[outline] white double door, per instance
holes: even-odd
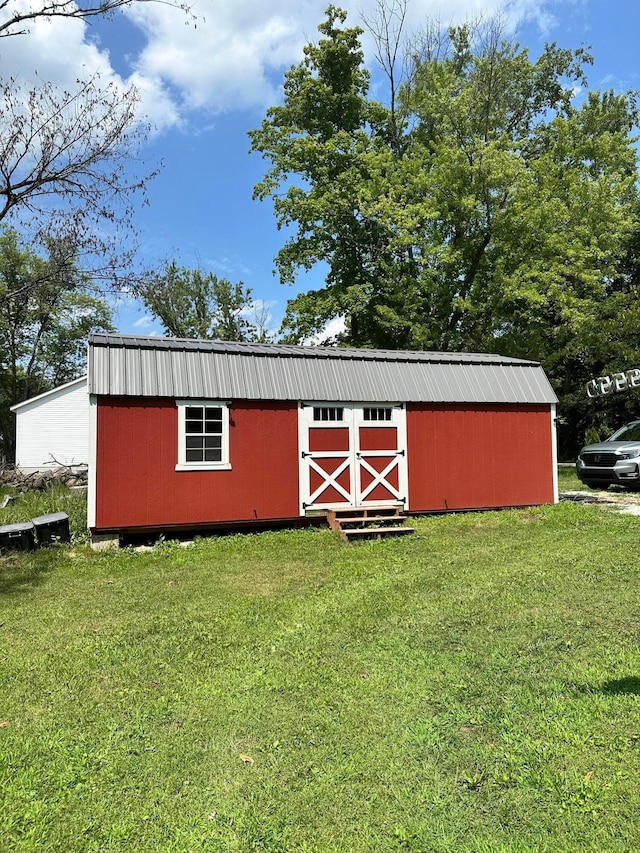
[[[302,515],[309,510],[345,506],[377,506],[397,504],[408,510],[407,483],[406,412],[404,406],[396,404],[309,403],[301,403],[299,410],[300,489]]]

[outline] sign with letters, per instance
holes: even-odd
[[[640,388],[640,368],[633,368],[624,372],[614,373],[609,376],[604,376],[593,379],[586,385],[587,395],[590,398],[596,398],[619,392]]]

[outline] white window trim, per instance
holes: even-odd
[[[232,469],[229,456],[229,417],[230,401],[185,399],[175,401],[178,411],[178,461],[175,467],[175,471],[199,471],[228,470]],[[190,406],[218,407],[223,409],[222,426],[222,440],[221,444],[222,458],[221,462],[186,462],[186,441],[185,422],[186,408]]]

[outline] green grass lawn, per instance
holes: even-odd
[[[538,509],[417,519],[414,537],[346,546],[329,531],[320,529],[201,540],[186,548],[168,542],[147,552],[92,553],[84,544],[0,557],[0,851],[274,851],[467,851],[471,853],[562,851],[627,851],[640,849],[640,579],[637,571],[640,519],[568,503]]]
[[[558,486],[560,492],[574,490],[582,490],[589,491],[589,488],[582,483],[578,478],[575,472],[575,465],[568,468],[563,466],[558,468]]]

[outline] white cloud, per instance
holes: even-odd
[[[335,341],[335,338],[346,331],[346,327],[344,317],[340,316],[331,320],[327,323],[322,331],[315,335],[303,341],[303,345],[316,346]]]
[[[125,90],[134,84],[138,90],[146,119],[159,126],[176,124],[179,118],[178,111],[163,81],[151,75],[142,76],[135,74],[128,80],[123,79],[112,67],[108,49],[97,45],[89,36],[90,30],[83,21],[59,18],[49,20],[36,18],[29,25],[29,35],[2,38],[0,45],[0,74],[3,79],[12,78],[19,84],[28,88],[37,86],[40,80],[50,82],[63,90],[74,91],[77,86],[77,80],[95,77],[98,84],[104,87],[111,85]],[[13,6],[25,10],[30,4],[22,0],[16,0]]]
[[[196,27],[186,25],[179,11],[165,5],[151,3],[135,4],[126,13],[145,34],[148,43],[136,59],[135,66],[140,78],[161,79],[178,93],[183,109],[207,109],[214,112],[258,106],[263,107],[277,100],[284,69],[301,59],[303,44],[318,37],[317,26],[324,18],[326,0],[273,0],[269,3],[257,4],[252,0],[195,0],[193,10],[199,20]],[[407,27],[416,27],[428,16],[439,16],[446,24],[483,13],[492,14],[505,5],[499,0],[414,0],[409,5]],[[347,0],[341,3],[348,11],[350,24],[360,24],[360,12],[373,16],[377,5],[376,0]],[[539,0],[534,6],[533,0],[520,0],[513,8],[523,6],[527,12],[541,8]],[[366,46],[369,37],[365,34],[363,40]]]
[[[125,317],[124,327],[127,334],[139,334],[148,337],[163,336],[163,331],[158,328],[156,319],[149,315],[145,315],[132,322]],[[134,303],[138,308],[140,303]],[[123,326],[122,319],[120,325]]]
[[[296,13],[305,11],[303,2],[298,8],[292,3],[256,4],[247,0],[232,3],[223,1],[205,5],[201,0],[194,5],[194,12],[205,17],[195,28],[180,21],[178,10],[159,4],[142,4],[132,7],[128,14],[145,33],[147,44],[138,57],[135,65],[139,76],[160,78],[178,92],[184,106],[188,109],[207,108],[217,112],[271,102],[276,95],[268,72],[292,62],[299,56],[303,39]]]
[[[11,76],[26,84],[31,84],[39,77],[65,87],[72,87],[81,69],[88,69],[91,75],[97,71],[108,77],[113,74],[107,53],[85,39],[86,27],[82,21],[57,18],[52,20],[36,19],[29,23],[29,35],[3,38],[0,44],[0,67],[3,77]],[[30,4],[22,0],[18,0],[12,5],[21,11],[26,11]],[[3,17],[8,17],[10,9],[5,9]]]
[[[153,325],[155,321],[152,316],[145,315],[134,322],[133,325],[136,328],[147,328]]]
[[[1,39],[0,66],[3,78],[16,75],[30,82],[37,75],[65,87],[72,86],[77,77],[100,72],[105,82],[116,81],[119,86],[134,84],[140,92],[142,113],[159,128],[178,125],[193,111],[219,112],[252,107],[262,108],[278,99],[284,69],[301,59],[303,44],[317,37],[317,24],[323,20],[327,0],[272,0],[268,3],[257,3],[253,0],[194,0],[195,23],[180,10],[162,3],[135,3],[124,12],[142,36],[143,46],[136,55],[128,56],[133,70],[130,77],[124,80],[113,70],[109,52],[110,24],[100,27],[101,42],[96,46],[91,29],[82,22],[59,19],[34,21],[30,35]],[[554,20],[549,11],[551,3],[535,0],[414,0],[408,4],[408,27],[416,27],[428,17],[439,17],[445,24],[469,17],[503,10],[512,24],[524,19],[534,20],[540,28],[548,29]],[[360,12],[374,16],[378,0],[342,0],[352,24],[360,23]],[[28,0],[15,0],[25,7]]]
[[[212,268],[216,273],[228,278],[232,278],[235,282],[238,276],[245,278],[251,277],[253,271],[239,255],[231,256],[220,256],[206,260],[206,266]]]

